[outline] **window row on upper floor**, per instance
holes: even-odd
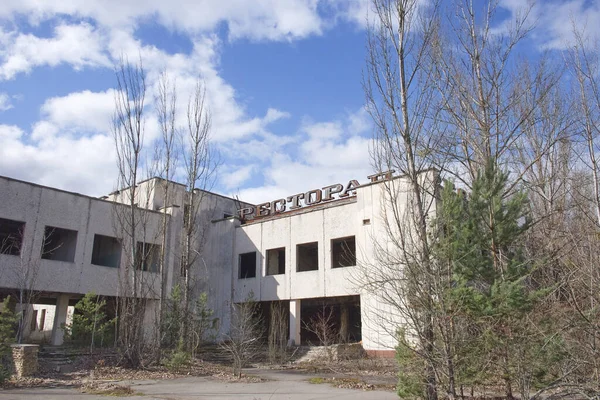
[[[356,265],[356,251],[355,236],[331,239],[331,264],[332,268],[336,268],[347,267]],[[315,271],[319,269],[319,249],[318,242],[296,244],[296,272]],[[266,249],[265,266],[265,276],[285,274],[286,270],[286,247]],[[258,253],[255,251],[246,253],[240,254],[238,260],[238,279],[256,278],[257,274],[257,263]]]
[[[42,259],[74,263],[77,245],[78,231],[74,230],[51,226],[45,226],[40,255]],[[98,234],[94,234],[93,248],[90,263],[94,265],[116,268],[120,266],[122,247],[122,242],[114,237]],[[0,254],[20,256],[22,251],[25,228],[25,222],[0,218]],[[137,241],[135,266],[138,270],[158,272],[161,249],[160,245]]]

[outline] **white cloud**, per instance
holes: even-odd
[[[234,89],[222,76],[220,69],[221,40],[213,32],[224,23],[228,25],[229,39],[272,40],[294,40],[320,34],[337,18],[319,15],[320,6],[334,0],[259,0],[252,2],[241,0],[206,0],[192,4],[187,0],[175,0],[171,3],[160,0],[106,0],[42,2],[35,0],[6,0],[0,8],[0,25],[0,80],[13,79],[38,67],[68,65],[75,69],[94,68],[110,68],[122,55],[133,62],[142,59],[148,76],[147,105],[151,111],[158,74],[165,69],[177,84],[180,122],[185,125],[185,106],[199,76],[203,79],[213,122],[212,137],[217,146],[228,158],[222,178],[222,188],[229,190],[245,185],[255,174],[266,179],[264,188],[272,186],[285,193],[295,187],[288,183],[303,181],[303,185],[326,184],[336,176],[330,171],[323,173],[322,168],[345,167],[344,175],[353,173],[365,161],[361,154],[368,143],[359,136],[365,125],[358,116],[350,115],[348,120],[316,123],[304,122],[299,130],[304,141],[291,134],[273,134],[271,125],[291,116],[288,112],[273,107],[250,115]],[[86,90],[46,99],[40,110],[40,120],[32,122],[30,132],[14,126],[1,125],[0,173],[53,186],[95,195],[111,191],[115,176],[114,147],[109,133],[114,101],[112,89],[98,92]],[[186,35],[193,45],[189,53],[170,54],[151,44],[143,44],[135,29],[149,20]],[[19,26],[10,22],[25,17],[33,25],[43,22],[56,24],[48,38],[15,30],[6,31],[6,26]],[[149,112],[146,121],[147,145],[159,134],[156,116]],[[301,180],[289,179],[289,174],[301,174]],[[290,149],[297,154],[290,156],[285,154]]]
[[[362,28],[367,28],[367,16],[373,23],[373,14],[370,8],[370,0],[332,0],[328,3],[335,9],[335,15],[339,18],[353,23]]]
[[[596,1],[574,0],[561,1],[555,0],[549,0],[538,2],[515,0],[502,0],[499,5],[510,12],[511,16],[500,23],[496,30],[506,32],[510,27],[510,19],[518,15],[524,15],[525,11],[529,10],[528,20],[530,26],[534,28],[531,35],[540,48],[545,49],[563,50],[575,44],[573,30],[584,31],[591,44],[600,39],[600,3]]]
[[[346,184],[350,179],[356,179],[363,182],[372,171],[369,152],[371,139],[360,135],[369,130],[370,126],[364,118],[366,114],[362,109],[355,113],[351,113],[341,120],[311,123],[305,123],[301,128],[296,140],[298,141],[298,150],[296,154],[285,153],[274,149],[269,151],[268,162],[262,166],[262,174],[264,178],[264,185],[240,190],[240,199],[253,203],[258,203],[292,195],[298,193],[336,183]],[[357,129],[357,120],[361,120],[360,129]]]
[[[311,139],[316,141],[320,140],[329,139],[334,139],[338,138],[342,135],[343,131],[342,125],[340,121],[332,121],[334,122],[309,123],[304,125],[302,129]]]
[[[251,164],[237,168],[230,169],[230,170],[219,174],[219,181],[223,187],[227,190],[237,189],[247,180],[251,177],[253,171],[255,170],[256,166]]]
[[[565,2],[550,2],[543,7],[540,11],[539,32],[539,36],[544,48],[553,49],[564,49],[574,44],[574,29],[585,33],[592,43],[600,38],[600,5],[597,1],[591,2],[586,2],[582,0],[573,0]]]
[[[26,134],[20,130],[17,136],[14,131],[15,127],[11,128],[11,141],[4,146],[14,157],[8,157],[8,151],[4,160],[0,165],[0,173],[67,189],[85,191],[90,188],[92,194],[104,193],[112,190],[115,160],[110,128],[114,107],[114,89],[99,92],[83,91],[46,99],[40,109],[41,118],[32,125],[31,133]],[[195,38],[192,54],[169,54],[152,46],[143,46],[127,31],[114,32],[108,46],[115,58],[119,53],[119,44],[125,50],[122,54],[134,61],[141,57],[148,76],[148,89],[146,100],[145,145],[150,146],[159,133],[158,121],[153,111],[153,98],[158,74],[164,69],[168,70],[171,80],[176,82],[179,101],[179,123],[185,126],[185,110],[188,97],[193,91],[199,74],[203,77],[207,92],[207,99],[212,114],[213,126],[212,134],[215,142],[221,148],[236,148],[247,154],[255,146],[257,154],[268,156],[264,149],[266,142],[289,143],[290,139],[276,137],[268,131],[269,124],[290,117],[289,113],[273,108],[268,108],[262,116],[248,116],[244,108],[236,99],[236,93],[232,86],[222,79],[218,71],[218,40],[213,36]],[[77,161],[79,157],[68,157],[67,150],[86,155],[94,151],[95,146],[102,155],[101,160],[95,161],[93,156],[87,157],[93,166],[90,170],[85,166],[74,168],[67,160]],[[252,170],[244,165],[231,165],[230,168],[240,169],[241,174],[225,176],[224,186],[228,189],[234,188],[247,179]],[[95,185],[86,184],[88,179],[93,179],[93,170],[99,175]],[[51,149],[55,149],[61,162],[51,157]],[[28,174],[21,171],[28,163],[33,166]],[[92,146],[88,151],[81,148],[85,145]],[[248,161],[256,160],[255,156],[251,154]],[[9,130],[4,126],[5,136]],[[47,174],[52,171],[53,179]],[[97,165],[101,161],[103,166]]]
[[[57,15],[74,15],[95,20],[101,25],[113,28],[129,27],[148,18],[154,18],[160,23],[170,29],[195,34],[213,31],[224,21],[228,24],[230,37],[234,39],[241,38],[249,38],[255,40],[291,40],[321,33],[323,27],[317,8],[319,0],[257,0],[253,1],[241,0],[208,0],[192,2],[188,0],[173,0],[168,2],[161,0],[98,0],[76,1],[71,0],[55,1],[19,0],[5,0],[0,10],[0,18],[10,18],[16,14],[26,15],[32,23],[46,20]]]
[[[62,97],[54,97],[46,100],[41,108],[42,120],[35,124],[33,131],[34,138],[39,138],[50,134],[54,135],[59,131],[63,134],[73,134],[79,136],[89,133],[102,133],[106,134],[110,132],[111,119],[114,108],[114,91],[110,89],[103,92],[92,92],[87,90],[80,92],[71,93]]]
[[[3,143],[0,147],[0,170],[3,175],[15,178],[91,195],[103,195],[112,189],[115,181],[116,173],[116,166],[114,162],[114,147],[110,136],[99,134],[83,138],[52,137],[27,141],[25,133],[19,127],[8,125],[0,125],[0,139]]]
[[[84,23],[73,25],[59,24],[54,30],[54,36],[50,38],[42,38],[29,34],[15,32],[5,33],[0,41],[3,48],[0,52],[0,79],[13,79],[17,74],[30,72],[35,67],[44,65],[55,66],[64,63],[69,64],[77,69],[87,66],[111,66],[110,61],[103,52],[103,36],[89,24]]]
[[[9,109],[13,108],[13,107],[10,96],[6,93],[4,93],[0,92],[0,112],[9,110]]]

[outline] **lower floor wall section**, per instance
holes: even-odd
[[[397,343],[397,330],[405,326],[398,310],[382,301],[379,297],[369,294],[257,302],[256,318],[260,318],[262,327],[261,331],[263,342],[281,341],[282,336],[287,338],[287,345],[327,346],[337,344],[360,343],[369,355],[376,357],[393,357]],[[226,333],[232,327],[228,326],[224,329]]]
[[[24,338],[27,343],[42,344],[47,344],[51,343],[52,333],[57,309],[56,305],[46,304],[26,304],[23,311],[17,304],[16,310],[17,314],[23,312],[24,316]],[[74,306],[68,306],[65,325],[69,327],[72,323],[74,311]]]
[[[301,316],[300,343],[304,345],[326,345],[344,343],[354,343],[362,341],[361,307],[360,304],[360,296],[343,296],[341,297],[333,297],[306,299],[302,300],[300,310]]]
[[[362,339],[362,330],[360,296],[351,296],[329,297],[304,299],[258,302],[255,318],[260,318],[262,325],[263,338],[265,342],[276,340],[281,337],[285,337],[289,345],[306,345],[319,346],[346,343],[359,343]]]

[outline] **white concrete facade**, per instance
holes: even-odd
[[[199,223],[206,228],[205,242],[201,250],[202,257],[192,273],[196,278],[195,293],[207,292],[210,304],[219,320],[219,334],[229,331],[231,304],[245,301],[252,294],[256,301],[289,301],[290,327],[290,344],[300,344],[302,302],[311,299],[358,296],[360,301],[361,338],[366,350],[392,350],[396,344],[395,338],[378,326],[376,319],[384,306],[376,294],[363,292],[357,279],[360,266],[374,261],[374,241],[385,241],[385,213],[381,211],[387,203],[383,181],[367,183],[352,190],[349,196],[245,221],[236,217],[239,208],[249,206],[233,199],[208,192],[202,192],[202,202],[199,208]],[[69,301],[90,292],[105,296],[119,296],[119,274],[123,269],[92,264],[95,235],[118,237],[114,224],[115,203],[122,202],[127,188],[99,199],[7,178],[0,176],[0,219],[24,222],[24,228],[20,255],[0,254],[0,291],[7,293],[22,286],[19,276],[23,264],[34,265],[38,272],[32,288],[58,299],[51,342],[59,345],[63,336],[56,330],[66,317]],[[184,208],[188,196],[183,185],[170,182],[171,201],[165,204],[162,188],[167,182],[155,177],[138,185],[138,206],[144,209],[147,225],[139,239],[148,243],[160,245],[158,233],[164,213],[168,213],[167,268],[165,287],[168,293],[178,279]],[[41,257],[45,230],[48,226],[77,231],[72,261],[47,260]],[[356,265],[334,268],[333,252],[334,240],[354,238]],[[317,263],[308,271],[298,271],[298,245],[317,243]],[[240,256],[255,252],[256,269],[253,277],[240,277]],[[274,249],[282,250],[285,254],[278,273],[268,275],[267,252]],[[153,278],[153,289],[145,293],[153,310],[158,299],[159,285],[156,272],[143,272]],[[405,190],[407,183],[404,178],[393,178],[399,191]],[[431,170],[423,178],[437,183],[437,174]],[[152,319],[147,315],[145,321],[151,325]],[[125,261],[125,255],[121,254],[121,267]]]

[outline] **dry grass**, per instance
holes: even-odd
[[[113,383],[90,381],[83,384],[80,389],[82,393],[99,395],[120,397],[133,396],[138,394],[129,386],[126,386]]]
[[[344,377],[340,378],[332,377],[313,377],[308,380],[309,383],[316,384],[324,384],[326,383],[338,388],[354,389],[365,390],[377,390],[396,391],[396,385],[384,384],[374,384],[368,383],[363,380],[359,378],[350,378]]]

